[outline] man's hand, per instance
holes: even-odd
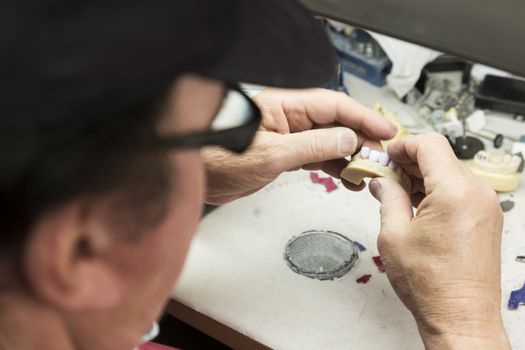
[[[369,186],[371,192],[381,203],[381,232],[378,239],[378,246],[389,280],[399,297],[413,314],[427,349],[510,349],[503,327],[501,316],[500,258],[502,215],[496,193],[478,180],[454,155],[446,139],[438,133],[409,137],[389,145],[388,152],[391,159],[400,164],[413,179],[414,189],[411,197],[395,182],[385,179],[372,180]],[[414,217],[412,205],[418,206]]]
[[[372,143],[382,139],[392,138],[396,133],[396,128],[375,112],[359,104],[345,94],[323,89],[294,90],[274,89],[269,88],[257,95],[254,100],[262,111],[262,123],[251,148],[243,155],[235,155],[216,147],[205,148],[202,153],[206,164],[208,182],[206,199],[208,203],[221,204],[255,192],[273,180],[283,172],[303,168],[310,170],[321,170],[339,179],[339,174],[347,163],[344,157],[351,155],[364,143]],[[363,188],[344,183],[349,189],[358,190]]]

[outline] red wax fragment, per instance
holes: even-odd
[[[337,189],[338,187],[334,182],[332,178],[330,177],[323,178],[318,175],[317,173],[311,172],[310,173],[310,178],[313,183],[317,183],[321,184],[325,186],[326,192],[331,192]]]
[[[334,182],[332,178],[331,177],[322,180],[322,184],[325,186],[326,192],[331,192],[337,189],[338,188],[336,184]]]
[[[368,283],[369,279],[370,281],[371,276],[370,274],[366,274],[362,276],[357,279],[356,280],[357,283],[361,283],[364,284]]]
[[[380,256],[374,256],[373,259],[374,262],[378,268],[380,272],[385,272],[385,269],[382,261]]]

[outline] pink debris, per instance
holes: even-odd
[[[373,260],[375,264],[378,268],[380,272],[385,272],[385,269],[382,261],[380,256],[375,256],[374,255]]]
[[[369,279],[370,281],[371,275],[372,274],[366,274],[362,276],[357,279],[356,280],[357,283],[361,283],[364,284],[368,283]]]
[[[326,192],[330,192],[336,190],[338,187],[334,182],[332,178],[325,178],[327,179],[323,179],[323,185],[325,186]]]
[[[331,192],[337,189],[338,187],[334,182],[332,177],[328,177],[324,178],[319,176],[318,174],[314,172],[310,172],[310,178],[313,183],[317,183],[321,184],[325,186],[326,192]]]

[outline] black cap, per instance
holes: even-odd
[[[110,116],[163,91],[183,72],[194,72],[226,81],[239,81],[274,86],[300,88],[324,84],[333,73],[335,65],[334,52],[319,21],[294,0],[92,0],[82,1],[60,0],[5,0],[0,5],[0,127],[32,125],[50,125],[74,118],[93,118]]]

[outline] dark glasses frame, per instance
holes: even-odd
[[[244,97],[251,110],[251,117],[247,123],[236,127],[222,130],[208,130],[201,132],[168,136],[163,136],[156,139],[155,143],[155,147],[173,149],[189,149],[200,148],[206,146],[219,146],[237,153],[241,153],[248,149],[254,138],[260,124],[261,118],[261,111],[257,106],[240,88],[237,84],[226,84],[227,92],[231,90],[238,92]]]

